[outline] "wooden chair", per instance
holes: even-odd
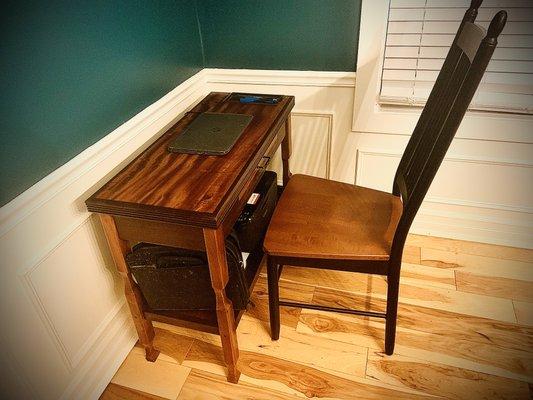
[[[284,190],[273,216],[264,243],[267,265],[271,334],[273,340],[279,339],[280,323],[279,306],[288,306],[338,312],[386,319],[385,338],[385,353],[391,355],[394,350],[400,272],[403,249],[410,226],[459,126],[497,44],[497,38],[506,23],[506,11],[499,11],[491,22],[487,32],[474,22],[481,1],[473,1],[464,17],[441,70],[401,160],[394,179],[392,194],[353,185],[302,175],[293,176]],[[362,310],[352,310],[279,300],[278,282],[283,265],[299,266],[383,275],[387,277],[387,304],[386,313]]]

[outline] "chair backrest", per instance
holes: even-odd
[[[402,251],[409,228],[430,186],[481,80],[497,44],[497,38],[505,26],[507,15],[505,11],[499,11],[492,20],[486,34],[483,28],[474,23],[481,0],[474,0],[466,12],[440,72],[397,169],[393,185],[393,194],[401,196],[403,204],[403,213],[396,231],[391,250],[391,257],[401,258]]]

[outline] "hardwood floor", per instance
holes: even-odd
[[[393,356],[383,355],[384,321],[364,317],[282,307],[280,341],[271,341],[269,335],[267,289],[265,275],[260,277],[253,293],[250,306],[237,328],[240,353],[239,366],[242,373],[238,386],[226,382],[222,351],[218,336],[163,324],[156,324],[155,347],[162,352],[155,364],[145,361],[140,348],[134,348],[102,395],[103,400],[132,399],[259,399],[288,399],[309,398],[332,399],[531,399],[533,383],[533,250],[520,249],[461,241],[412,235],[409,239],[402,271],[396,351]],[[386,282],[382,277],[290,267],[285,267],[280,282],[280,297],[296,301],[355,308],[370,308],[381,312],[385,307]]]

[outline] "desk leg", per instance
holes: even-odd
[[[153,346],[153,340],[155,333],[151,321],[145,319],[142,306],[142,295],[133,280],[125,262],[125,256],[129,250],[126,242],[119,237],[115,222],[112,216],[104,214],[100,214],[101,221],[111,252],[118,271],[123,279],[125,287],[125,294],[135,326],[139,337],[139,341],[144,348],[146,353],[146,360],[154,362],[160,353]]]
[[[292,149],[291,130],[291,119],[290,114],[285,123],[285,135],[282,142],[281,147],[282,156],[283,174],[283,186],[286,187],[291,176],[292,175],[290,171],[289,165],[289,161],[291,154]]]
[[[225,247],[225,240],[223,232],[221,228],[217,229],[204,229],[204,238],[206,247],[212,286],[214,290],[216,298],[216,308],[219,332],[221,339],[224,357],[228,370],[227,380],[233,383],[237,383],[240,376],[240,372],[237,367],[237,363],[239,355],[234,314],[232,302],[227,298],[225,290],[229,277]]]

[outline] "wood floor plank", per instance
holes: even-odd
[[[313,292],[308,289],[304,289],[301,283],[312,286],[325,286],[337,288],[343,290],[361,290],[361,285],[366,284],[368,289],[373,285],[367,281],[369,274],[363,274],[340,271],[334,271],[320,270],[291,266],[287,266],[284,270],[280,284],[280,298],[288,298],[283,296],[281,289],[282,286],[292,285],[293,290],[305,290],[306,295]],[[425,265],[403,262],[401,270],[401,277],[409,282],[413,278],[415,283],[419,283],[429,286],[441,287],[447,289],[455,289],[455,278],[454,271]],[[385,284],[385,277],[373,276],[372,279],[380,280]],[[295,275],[302,276],[303,280],[294,279]],[[290,299],[288,300],[306,302],[306,299],[297,300]]]
[[[419,359],[470,370],[529,382],[533,382],[533,353],[524,351],[510,350],[498,352],[494,345],[485,345],[464,340],[459,341],[452,337],[439,334],[433,334],[399,327],[397,331],[395,354],[410,356]],[[327,339],[366,346],[377,351],[383,351],[384,345],[384,323],[349,315],[303,310],[297,332],[319,335]]]
[[[155,330],[154,347],[161,352],[162,357],[168,356],[175,360],[178,363],[182,363],[193,342],[193,339],[184,337],[178,338],[168,330],[156,326]]]
[[[401,278],[403,282],[408,282],[412,279],[415,279],[414,283],[423,282],[425,285],[439,287],[446,289],[456,289],[455,276],[454,271],[445,269],[432,267],[418,264],[402,263],[401,272]]]
[[[533,303],[527,302],[517,301],[513,301],[513,305],[514,307],[515,313],[518,323],[528,326],[533,326]]]
[[[276,341],[271,341],[269,326],[249,315],[244,315],[240,322],[237,333],[239,348],[245,350],[297,362],[303,365],[320,368],[353,376],[364,377],[367,357],[367,348],[352,344],[346,344],[339,348],[337,343],[317,337],[296,333],[295,329],[283,326],[281,330],[280,340]],[[220,340],[218,336],[198,332],[182,328],[177,328],[164,332],[164,329],[156,328],[156,337],[162,334],[167,337],[173,337],[166,342],[185,342],[192,343],[191,335],[197,339],[216,346],[220,346]]]
[[[286,391],[291,394],[309,398],[314,397],[325,399],[413,399],[430,398],[425,396],[393,389],[379,385],[373,385],[371,380],[366,379],[352,380],[296,363],[261,354],[245,351],[240,351],[239,367],[242,372],[241,381],[258,385],[274,390]],[[223,366],[220,350],[211,344],[196,340],[185,362],[195,366],[208,367],[212,365]]]
[[[469,293],[474,293],[496,297],[533,303],[533,282],[507,278],[474,274],[469,272],[455,271],[457,287],[457,290]]]
[[[300,398],[300,397],[273,390],[268,388],[249,384],[241,381],[238,385],[230,383],[222,376],[199,370],[193,369],[189,375],[178,397],[178,400],[280,400],[292,400]],[[111,398],[108,400],[115,400]]]
[[[165,358],[171,358],[160,354],[158,358],[155,362],[150,362],[145,359],[145,355],[143,350],[135,346],[112,379],[111,383],[168,399],[176,399],[191,369],[177,363],[172,358],[170,362]]]
[[[468,272],[486,276],[501,277],[526,281],[533,282],[533,263],[489,257],[480,255],[475,255],[432,249],[426,249],[422,249],[421,264],[446,269],[450,269],[464,272]]]
[[[529,393],[533,383],[533,251],[506,247],[410,235],[403,258],[395,355],[384,356],[384,320],[350,315],[282,307],[280,340],[270,340],[267,284],[264,270],[260,275],[249,306],[237,329],[242,375],[238,385],[227,383],[220,336],[155,322],[154,346],[162,352],[156,363],[145,362],[142,348],[136,346],[102,395],[103,400],[133,399],[150,400],[172,398],[201,400],[238,399],[409,399],[425,398],[470,399],[512,399],[533,398]],[[280,284],[281,297],[288,300],[347,308],[369,309],[384,312],[386,305],[387,280],[380,276],[303,268],[285,267]]]
[[[265,322],[268,326],[269,320],[268,297],[267,281],[265,275],[260,275],[250,299],[250,304],[247,310],[246,314]],[[281,281],[279,285],[280,291],[280,298],[297,302],[310,302],[313,296],[314,290],[313,286],[303,286],[297,283],[286,281]],[[300,308],[288,307],[283,307],[280,311],[280,321],[282,325],[296,328],[301,310]]]
[[[485,256],[503,259],[520,261],[533,263],[533,249],[526,249],[482,243],[444,238],[410,234],[407,239],[406,244],[410,246],[417,246],[421,248],[423,253],[425,249],[434,249],[447,251],[457,253],[461,253]]]
[[[493,346],[496,352],[507,350],[533,353],[533,328],[513,323],[500,322],[489,319],[466,315],[422,306],[407,304],[400,302],[398,306],[398,326],[403,328],[452,337],[459,342],[465,341]],[[312,303],[343,308],[356,308],[381,312],[385,312],[386,303],[384,299],[324,288],[316,288]]]
[[[299,334],[293,329],[282,327],[279,340],[275,341],[271,339],[269,329],[259,325],[258,329],[248,329],[256,334],[240,334],[239,339],[239,348],[253,353],[262,354],[298,363],[302,365],[341,373],[346,375],[364,377],[367,358],[367,348],[352,344],[344,344],[340,346],[335,342],[312,335]],[[247,319],[240,321],[244,324],[258,324],[259,320]]]
[[[395,355],[389,358],[381,353],[372,352],[369,356],[367,372],[367,377],[396,386],[418,390],[428,394],[445,397],[451,399],[468,399],[491,400],[495,399],[518,400],[527,399],[529,395],[529,389],[527,383],[449,366],[427,362],[407,357]]]
[[[420,264],[421,256],[421,248],[417,246],[413,246],[405,245],[404,248],[402,258],[402,262],[416,264]]]
[[[99,399],[102,400],[164,400],[164,398],[129,388],[125,387],[112,383],[110,383],[106,388],[102,394]]]
[[[400,301],[411,304],[486,318],[508,322],[516,322],[511,300],[497,298],[475,294],[459,292],[451,289],[445,289],[428,285],[424,281],[416,279],[402,279],[400,283]],[[384,277],[373,275],[352,273],[339,271],[329,271],[295,267],[286,267],[283,272],[281,279],[318,287],[326,287],[361,294],[369,293],[379,298],[386,298],[387,284]]]

